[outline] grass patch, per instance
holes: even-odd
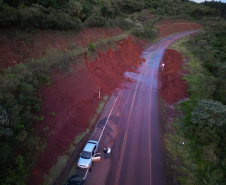
[[[172,49],[179,51],[182,55],[183,56],[185,56],[189,58],[189,62],[188,60],[187,64],[189,67],[190,71],[192,75],[199,75],[203,73],[204,73],[205,70],[202,65],[200,59],[193,54],[192,51],[188,50],[187,46],[186,48],[184,44],[184,42],[185,44],[184,39],[182,39],[178,40],[179,41],[173,43],[169,48]],[[190,38],[190,36],[187,37]],[[187,77],[186,78],[187,80]]]
[[[180,39],[175,42],[172,43],[174,44],[171,44],[169,48],[176,50],[177,50],[183,53],[187,53],[188,51],[184,46],[183,48],[183,44],[186,40],[186,38],[189,39],[190,38],[190,34],[189,36],[186,37],[186,36],[181,37]]]
[[[95,42],[89,42],[91,43],[90,46],[88,44],[88,48],[89,46],[91,48],[87,50],[89,51],[87,52],[86,53],[89,59],[89,61],[92,61],[94,58],[99,57],[98,53],[94,51],[99,50],[107,52],[109,47],[110,48],[113,50],[117,48],[117,44],[116,42],[120,40],[126,39],[128,38],[128,34],[126,33],[124,34],[113,37],[112,37],[105,39],[100,39]],[[91,49],[92,48],[94,49]]]
[[[164,137],[163,141],[167,152],[170,157],[171,161],[167,169],[168,171],[167,173],[172,176],[166,178],[166,180],[168,180],[166,184],[178,183],[183,184],[189,185],[190,184],[195,184],[195,181],[193,181],[194,176],[196,176],[197,170],[198,169],[197,164],[197,152],[199,152],[199,148],[198,147],[195,151],[194,148],[194,142],[186,137],[184,129],[185,127],[183,120],[179,119],[175,119],[173,123],[171,125],[167,124],[165,126],[166,128]],[[175,171],[172,173],[169,169],[170,170]],[[177,107],[178,111],[179,107]]]
[[[120,40],[127,39],[129,34],[127,33],[117,36],[105,39],[96,40],[98,41],[95,44],[96,48],[98,48],[100,50],[106,51],[106,48],[107,50],[109,46],[111,48],[115,48],[117,46],[116,42]],[[106,47],[107,45],[108,47]]]

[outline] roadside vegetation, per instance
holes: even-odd
[[[202,3],[202,4],[211,8],[213,8],[219,11],[222,18],[226,19],[226,3],[224,3],[220,1],[206,1]]]
[[[176,170],[177,176],[174,178],[182,184],[225,184],[226,180],[226,152],[225,148],[226,144],[226,105],[225,95],[226,91],[225,83],[226,78],[225,74],[226,70],[226,52],[225,48],[226,40],[226,27],[218,24],[219,25],[209,26],[199,33],[193,38],[189,38],[188,42],[182,41],[173,45],[173,47],[181,52],[184,56],[189,57],[188,67],[191,74],[189,74],[184,77],[187,81],[189,85],[188,91],[190,95],[189,100],[184,101],[174,106],[178,113],[182,110],[183,114],[182,117],[174,120],[174,122],[171,126],[167,126],[167,134],[164,139],[165,145],[173,160],[172,169]]]
[[[90,41],[87,48],[73,46],[67,54],[57,50],[49,50],[43,58],[30,61],[25,64],[19,64],[0,71],[0,168],[0,184],[25,184],[30,170],[31,170],[36,162],[38,155],[43,151],[46,146],[45,141],[41,141],[39,137],[34,134],[33,122],[42,121],[45,116],[36,116],[40,109],[41,96],[37,96],[37,91],[43,85],[51,85],[51,72],[57,70],[63,72],[67,70],[69,62],[79,62],[79,58],[83,53],[91,54],[95,52],[98,47],[102,48],[107,44],[112,44],[116,41],[127,37],[130,33],[141,39],[153,40],[157,33],[157,29],[153,26],[163,17],[169,17],[175,19],[199,20],[205,23],[207,19],[217,21],[221,20],[219,11],[205,6],[184,0],[125,0],[68,0],[64,1],[54,0],[47,0],[43,1],[37,0],[28,1],[8,0],[0,0],[0,28],[10,28],[31,31],[36,29],[53,30],[79,30],[85,27],[103,27],[118,26],[125,30],[126,34],[112,38],[100,40],[94,43]],[[219,36],[211,32],[210,36],[204,39],[204,34],[199,35],[201,41],[194,40],[187,42],[195,48],[198,47],[205,52],[212,57],[208,62],[206,58],[205,69],[201,78],[195,77],[187,80],[193,81],[197,85],[205,82],[208,86],[207,90],[204,88],[198,92],[200,95],[205,94],[205,99],[213,99],[225,104],[225,85],[224,68],[220,65],[225,58],[224,52],[225,44],[222,44],[223,33],[216,29]],[[199,105],[197,98],[188,102],[183,104],[185,113]],[[213,143],[219,148],[224,146],[218,137],[222,137],[218,128],[216,137],[219,142]],[[191,89],[198,91],[197,87],[190,87],[191,98],[196,95]],[[221,159],[222,157],[218,148],[216,155]],[[187,121],[188,126],[193,128],[196,123],[191,124]],[[209,50],[204,46],[205,42],[209,44]],[[190,135],[195,134],[195,128],[194,130]],[[51,116],[56,116],[54,111]]]

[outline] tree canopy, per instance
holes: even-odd
[[[219,16],[223,9],[221,8],[215,9],[209,8],[203,5],[187,1],[188,0],[139,0],[141,1],[133,0],[62,0],[64,1],[56,0],[47,0],[43,1],[39,0],[30,0],[32,1],[24,0],[21,1],[17,0],[0,0],[0,26],[3,27],[17,26],[24,27],[37,27],[45,29],[80,29],[80,19],[82,22],[89,21],[87,25],[94,26],[96,22],[98,26],[103,26],[107,19],[114,19],[118,16],[122,16],[128,14],[141,11],[144,9],[149,9],[154,14],[176,16],[185,15],[193,19],[201,19],[202,17],[215,16]]]

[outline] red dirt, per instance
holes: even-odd
[[[13,66],[18,63],[25,63],[32,59],[44,57],[43,56],[48,49],[53,48],[58,49],[64,51],[70,50],[70,47],[81,46],[86,47],[90,40],[95,41],[99,39],[106,38],[122,34],[123,32],[122,30],[116,27],[112,27],[108,29],[102,28],[87,28],[82,30],[77,33],[60,32],[52,31],[45,31],[41,30],[30,33],[26,33],[22,31],[5,29],[0,30],[0,69],[5,68],[9,66]]]
[[[133,70],[143,62],[139,57],[143,47],[147,42],[134,39],[136,43],[130,38],[126,40],[118,42],[118,48],[115,52],[108,48],[108,52],[98,52],[98,58],[91,62],[85,56],[80,64],[70,63],[70,71],[64,74],[56,72],[52,74],[52,84],[47,87],[43,87],[39,92],[45,101],[42,101],[42,109],[39,115],[44,117],[44,121],[35,124],[36,131],[39,136],[47,142],[47,147],[40,156],[29,178],[28,184],[41,184],[44,176],[47,175],[50,169],[56,162],[58,157],[64,154],[68,154],[67,150],[68,146],[72,143],[74,138],[89,127],[89,123],[90,117],[96,113],[96,109],[100,100],[97,98],[99,89],[104,94],[112,94],[114,88],[119,86],[124,79],[124,72]],[[71,33],[71,35],[67,33],[51,31],[34,31],[31,35],[25,34],[21,31],[9,30],[0,30],[0,70],[9,66],[13,66],[18,63],[25,63],[32,59],[43,57],[47,49],[54,48],[64,51],[68,51],[71,47],[80,46],[86,47],[90,40],[94,41],[102,38],[106,38],[122,34],[122,30],[118,28],[112,28],[108,29],[100,28],[91,28],[81,30],[78,34]],[[172,96],[174,88],[178,83],[182,84],[181,76],[172,73],[170,79],[164,75],[170,66],[175,57],[170,53],[169,58],[161,77],[164,83],[171,88],[169,93],[166,88],[161,93],[166,100],[172,102],[179,97],[178,95]],[[182,24],[164,25],[159,28],[159,37],[167,36],[176,32],[200,28],[201,26],[194,23],[186,24]],[[176,85],[171,87],[170,83],[174,83]],[[178,94],[185,96],[182,91]],[[176,82],[171,82],[172,78]],[[178,59],[178,53],[176,53]]]
[[[181,78],[184,76],[179,73],[182,72],[182,66],[183,60],[180,54],[176,51],[172,49],[167,49],[164,54],[161,62],[165,64],[164,70],[160,72],[160,83],[161,81],[160,92],[161,96],[166,102],[167,103],[174,103],[180,100],[180,99],[187,98],[188,96],[187,90],[188,86],[186,82]]]
[[[165,25],[179,24],[184,23],[189,23],[189,21],[181,19],[171,19],[173,20],[167,19],[162,19],[158,22],[157,22],[155,26],[159,27]]]
[[[161,20],[160,22],[156,24],[156,27],[159,27],[158,33],[158,37],[165,37],[172,34],[179,32],[187,31],[192,30],[198,29],[202,29],[203,27],[202,25],[195,23],[191,23],[181,20]]]
[[[96,58],[93,62],[86,61],[86,66],[81,65],[78,71],[78,66],[71,64],[71,70],[69,74],[65,75],[58,73],[53,74],[53,81],[52,85],[44,88],[40,93],[46,101],[42,101],[42,110],[39,114],[45,116],[44,121],[36,124],[36,128],[39,132],[39,136],[46,139],[48,145],[39,158],[37,163],[33,171],[30,176],[28,184],[41,184],[43,176],[48,173],[54,163],[56,163],[59,156],[66,153],[67,149],[77,135],[85,130],[89,125],[89,118],[94,115],[99,102],[98,98],[98,92],[100,89],[102,94],[111,94],[115,88],[119,86],[123,79],[125,71],[134,71],[134,68],[139,66],[143,61],[139,58],[142,49],[134,43],[131,37],[128,39],[118,42],[118,48],[115,52],[109,49],[107,53],[102,52],[98,52],[99,58]],[[44,127],[50,127],[48,132],[43,131]],[[51,115],[55,111],[55,116]]]

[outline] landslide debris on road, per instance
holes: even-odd
[[[29,178],[29,184],[41,184],[43,176],[48,173],[52,166],[57,162],[57,158],[62,155],[67,155],[67,150],[69,146],[73,141],[75,137],[86,130],[89,126],[90,117],[94,115],[100,101],[98,98],[99,89],[102,95],[106,94],[111,95],[114,89],[120,85],[124,78],[124,73],[127,71],[134,71],[136,67],[142,64],[143,60],[139,57],[142,50],[143,49],[136,44],[130,36],[128,39],[122,40],[117,42],[118,48],[114,51],[108,48],[108,52],[97,51],[99,56],[93,61],[89,61],[88,57],[84,57],[80,66],[71,64],[69,74],[55,73],[52,75],[53,80],[51,85],[41,90],[40,94],[45,99],[42,103],[42,109],[39,115],[45,115],[45,119],[41,122],[37,123],[35,126],[39,136],[46,140],[47,144],[46,148],[40,156],[34,169]],[[49,128],[47,132],[42,130],[46,127]],[[53,112],[56,114],[53,116]]]

